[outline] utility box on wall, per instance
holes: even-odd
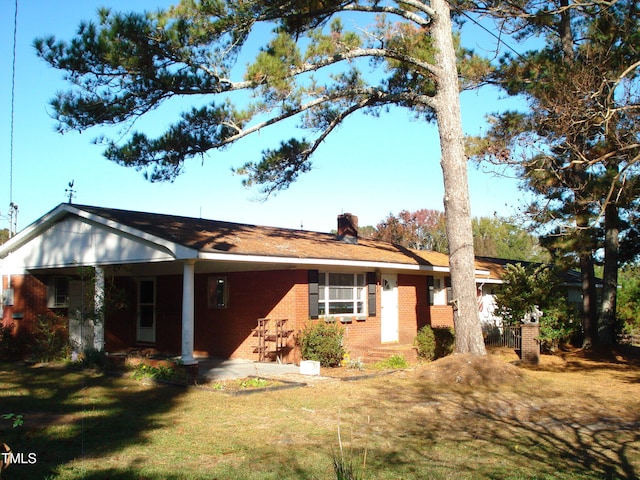
[[[14,292],[13,288],[9,288],[4,290],[1,295],[2,303],[5,306],[13,306],[14,304]]]

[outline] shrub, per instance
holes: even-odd
[[[453,329],[444,327],[433,327],[426,325],[418,331],[413,345],[418,348],[418,356],[423,359],[430,361],[447,356],[453,352],[455,337]]]
[[[327,323],[323,321],[319,321],[305,326],[305,327],[299,335],[297,341],[300,348],[303,359],[317,361],[324,367],[330,367],[339,366],[345,354],[345,350],[343,346],[343,329],[337,323]]]
[[[409,367],[409,365],[407,361],[403,355],[395,354],[390,357],[384,360],[382,360],[374,364],[374,368],[383,369],[401,369]]]
[[[435,359],[436,344],[436,340],[433,329],[428,325],[424,325],[418,332],[415,338],[414,343],[418,350],[418,356],[421,358],[429,361]]]
[[[437,327],[433,329],[433,333],[435,337],[435,359],[442,358],[449,355],[453,353],[454,349],[455,341],[455,336],[453,328],[443,327]]]
[[[581,328],[581,324],[577,317],[574,309],[566,305],[556,305],[548,308],[540,319],[540,333],[539,338],[541,346],[541,351],[545,353],[554,352],[560,345],[568,343],[570,339],[579,333]]]
[[[62,359],[68,356],[70,352],[70,348],[68,340],[68,328],[67,321],[64,317],[50,313],[38,316],[32,334],[32,342],[31,355],[33,360],[44,362],[49,361]]]
[[[78,354],[74,352],[71,356],[71,363],[85,368],[89,368],[102,369],[106,367],[106,355],[104,351],[97,350],[90,347],[85,349],[82,353]]]
[[[4,326],[0,325],[0,360],[13,360],[19,357],[20,347],[18,340],[14,335],[14,324]]]
[[[141,363],[136,366],[132,376],[136,380],[141,380],[147,378],[163,381],[167,381],[174,380],[177,374],[175,369],[173,366],[160,364],[161,365],[153,366],[143,363]]]

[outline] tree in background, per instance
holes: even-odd
[[[10,236],[10,233],[8,229],[0,229],[0,244],[2,244],[9,240]]]
[[[620,289],[618,295],[617,314],[621,324],[621,328],[622,332],[629,333],[633,332],[640,334],[640,263],[626,264],[620,271]]]
[[[359,227],[358,228],[358,236],[361,238],[367,238],[371,239],[375,238],[376,232],[377,234],[376,228],[370,225]],[[336,232],[333,233],[337,233],[337,230]]]
[[[110,142],[104,155],[116,163],[142,170],[150,181],[172,180],[182,172],[186,160],[229,145],[279,122],[296,117],[313,138],[290,138],[273,149],[264,149],[262,159],[237,168],[247,185],[260,185],[265,196],[288,187],[299,175],[311,169],[311,157],[331,132],[355,113],[379,115],[392,106],[410,109],[418,119],[437,122],[440,140],[451,272],[456,311],[456,351],[486,354],[475,304],[474,260],[466,161],[459,103],[459,89],[474,87],[487,70],[487,63],[460,47],[454,36],[449,4],[445,0],[388,2],[331,0],[322,2],[294,0],[248,1],[244,2],[184,0],[170,10],[144,14],[121,14],[102,9],[97,23],[83,23],[71,43],[50,38],[35,40],[38,55],[51,65],[64,71],[72,87],[51,101],[60,131],[85,130],[97,125],[130,125],[168,100],[192,101],[193,107],[156,139],[134,131],[124,143]],[[260,29],[262,48],[250,53],[247,39],[263,25],[273,29],[269,34]],[[254,58],[244,70],[237,65],[238,58]],[[360,67],[375,69],[368,76],[362,73]],[[246,92],[245,97],[230,97],[234,92]],[[344,16],[355,28],[345,29]],[[213,100],[203,105],[204,96]]]
[[[478,217],[472,219],[472,227],[475,255],[481,256],[530,261],[543,261],[548,260],[548,256],[538,243],[537,238],[518,225],[511,218],[492,217]],[[414,212],[403,210],[396,215],[390,214],[377,225],[373,238],[420,250],[430,250],[448,254],[448,245],[446,235],[446,219],[444,213],[440,211],[427,209],[421,209]]]
[[[413,212],[403,210],[396,215],[390,214],[376,226],[376,232],[373,238],[419,250],[428,250],[447,253],[448,249],[446,234],[446,225],[444,212],[430,209],[421,209]]]
[[[492,131],[474,146],[494,163],[515,165],[527,187],[539,196],[540,201],[531,206],[530,213],[546,234],[547,244],[556,254],[577,260],[582,273],[584,346],[589,347],[599,341],[607,344],[612,340],[615,321],[619,241],[622,226],[621,211],[631,208],[640,185],[639,169],[640,149],[639,135],[640,95],[638,72],[640,68],[640,35],[637,2],[630,0],[577,3],[562,0],[542,3],[530,1],[519,4],[499,2],[469,5],[500,20],[502,26],[520,40],[540,35],[547,41],[543,47],[519,56],[505,56],[494,80],[512,95],[521,95],[529,101],[530,111],[523,113],[509,112],[495,117]],[[601,247],[604,266],[602,301],[598,319],[593,258]]]
[[[496,314],[502,318],[505,325],[519,325],[522,320],[537,307],[543,314],[540,320],[540,338],[545,349],[553,350],[560,344],[568,342],[578,331],[579,323],[574,320],[575,310],[572,306],[567,304],[567,290],[561,287],[561,276],[555,267],[539,264],[529,264],[525,265],[518,263],[506,265],[502,280],[504,282],[496,292]]]
[[[537,238],[511,218],[494,217],[477,217],[472,220],[472,226],[474,238],[474,248],[477,256],[482,256],[514,260],[535,261],[549,261],[549,255],[540,245]]]

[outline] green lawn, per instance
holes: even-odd
[[[125,377],[108,376],[89,370],[75,371],[59,366],[30,366],[0,363],[0,413],[21,414],[24,424],[13,428],[11,419],[0,421],[0,441],[9,445],[14,453],[35,454],[36,463],[12,465],[3,473],[2,479],[332,479],[332,457],[339,452],[338,428],[345,456],[360,464],[366,451],[365,479],[631,479],[640,477],[640,367],[626,361],[610,362],[575,359],[545,360],[541,368],[524,371],[524,381],[507,384],[468,385],[434,382],[422,373],[433,367],[425,366],[357,381],[328,380],[311,382],[305,387],[233,396],[224,391],[158,385]]]

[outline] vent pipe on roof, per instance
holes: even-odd
[[[338,240],[342,241],[346,243],[357,244],[358,242],[358,217],[349,213],[345,213],[338,216],[338,221],[337,236]]]

